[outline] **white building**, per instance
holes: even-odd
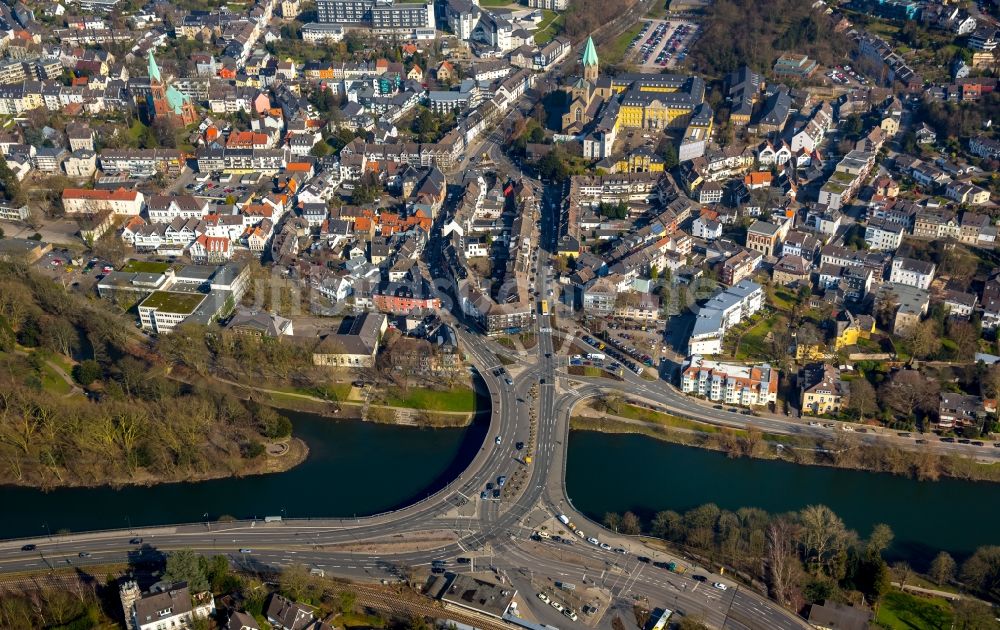
[[[934,277],[936,267],[933,263],[925,262],[903,257],[897,257],[892,262],[890,277],[890,282],[901,284],[925,290],[929,289]]]
[[[195,619],[206,619],[215,613],[214,599],[210,591],[192,595],[187,585],[142,595],[135,581],[127,581],[120,586],[120,595],[123,609],[129,622],[129,628],[133,630],[182,630],[191,628]]]
[[[888,251],[895,251],[901,245],[905,227],[900,224],[885,218],[876,218],[869,221],[866,227],[865,236],[865,240],[870,249]]]
[[[684,393],[702,396],[711,400],[735,405],[750,406],[763,405],[777,401],[778,372],[766,363],[759,366],[748,366],[707,361],[699,355],[695,355],[685,362],[681,377],[681,388]]]
[[[721,353],[725,334],[729,329],[760,310],[763,304],[764,293],[761,285],[748,280],[744,280],[715,295],[699,311],[689,339],[688,348],[688,355],[709,355]]]

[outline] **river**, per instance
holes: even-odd
[[[284,473],[142,487],[108,488],[71,488],[48,491],[7,486],[0,489],[5,507],[0,523],[0,538],[38,536],[63,530],[78,531],[201,521],[206,512],[212,520],[226,514],[240,518],[284,515],[289,518],[310,517],[353,517],[377,513],[408,505],[443,487],[468,465],[480,448],[488,428],[488,414],[479,414],[475,422],[466,429],[423,429],[350,421],[338,421],[313,415],[289,412],[296,436],[305,440],[311,449],[307,461]]]
[[[633,511],[647,523],[655,512],[668,509],[680,512],[710,502],[730,511],[743,507],[756,507],[775,513],[797,510],[811,504],[826,504],[862,537],[869,534],[873,525],[882,521],[891,527],[896,537],[887,555],[894,559],[905,559],[920,569],[941,549],[961,559],[980,546],[1000,542],[995,525],[1000,522],[1000,485],[947,479],[927,483],[893,475],[824,467],[802,466],[773,460],[731,459],[722,453],[671,444],[636,434],[614,435],[588,431],[572,431],[570,436],[567,469],[567,491],[575,507],[600,523],[605,513]]]

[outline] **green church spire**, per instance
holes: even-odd
[[[598,58],[596,49],[592,37],[588,37],[582,58],[582,65],[585,67],[598,65]]]
[[[148,71],[149,77],[151,81],[161,81],[161,77],[159,69],[153,54],[153,50],[150,50],[148,56]]]

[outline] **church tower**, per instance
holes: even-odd
[[[583,78],[592,83],[597,83],[599,72],[599,65],[597,53],[592,37],[588,37],[583,54],[581,62],[583,67]]]
[[[151,120],[162,117],[172,119],[185,126],[193,123],[197,120],[197,115],[190,98],[180,92],[172,85],[164,81],[151,49],[148,55],[148,70],[150,85],[150,90],[147,103],[147,111]]]

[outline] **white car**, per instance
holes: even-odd
[[[605,543],[600,543],[599,545],[601,549],[608,551],[610,551],[611,550],[611,546],[609,544]]]
[[[726,585],[720,582],[715,582],[714,584],[713,582],[713,587],[717,589],[722,591],[726,591],[728,588]]]
[[[537,595],[538,599],[545,603],[550,603],[550,598],[545,594],[541,592],[540,591]]]
[[[564,609],[563,605],[558,602],[553,601],[549,604],[558,611],[562,612]]]
[[[596,546],[599,545],[599,540],[594,537],[590,537],[586,540],[590,543]]]
[[[569,609],[565,609],[563,612],[564,615],[574,621],[578,621],[578,615],[573,610]]]

